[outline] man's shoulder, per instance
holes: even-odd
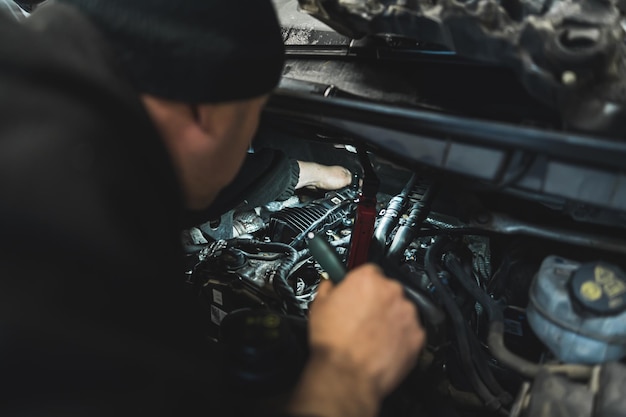
[[[114,52],[104,37],[88,18],[72,6],[61,3],[52,2],[44,4],[28,17],[19,23],[5,15],[0,17],[4,19],[0,28],[0,50],[4,67],[21,70],[26,69],[30,72],[34,70],[52,72],[60,70],[79,81],[102,85],[106,85],[107,89],[129,99],[136,98],[123,73],[119,68]]]
[[[95,28],[78,12],[68,6],[52,4],[38,10],[22,24],[0,15],[0,155],[0,212],[8,213],[0,226],[21,220],[26,228],[36,220],[40,222],[37,233],[49,229],[56,239],[85,247],[82,243],[95,241],[117,254],[141,250],[143,236],[157,239],[162,233],[142,226],[149,221],[167,230],[170,237],[175,232],[167,218],[177,216],[180,209],[179,192],[171,163],[154,127],[135,93],[116,72],[105,42]],[[14,242],[3,236],[0,240],[16,246]],[[94,252],[104,254],[105,250],[96,248]]]
[[[28,13],[22,9],[21,9],[19,5],[12,0],[0,0],[0,15],[4,14],[5,15],[9,16],[14,19],[20,20],[26,17]]]

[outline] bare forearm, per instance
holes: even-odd
[[[349,358],[332,357],[321,353],[314,356],[305,369],[288,408],[288,412],[295,416],[336,417],[374,417],[378,410],[380,399],[366,375],[360,375],[357,367],[351,366]]]
[[[364,265],[351,271],[341,283],[335,286],[327,280],[320,284],[315,302],[311,306],[309,317],[309,342],[311,350],[311,358],[295,391],[288,411],[295,416],[340,417],[375,417],[382,399],[396,387],[414,365],[419,351],[424,343],[424,332],[417,320],[415,306],[405,299],[401,285],[386,278],[376,266]]]

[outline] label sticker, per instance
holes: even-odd
[[[215,324],[220,326],[221,322],[227,314],[227,313],[216,306],[215,305],[211,305],[211,321]]]
[[[618,278],[614,272],[607,268],[600,266],[596,266],[595,271],[595,281],[602,286],[603,289],[609,298],[613,298],[618,297],[625,293],[626,293],[626,285],[623,281]]]
[[[214,302],[219,305],[223,305],[223,299],[221,291],[214,289],[212,291],[212,297]]]
[[[504,329],[505,333],[511,334],[517,336],[524,336],[523,328],[521,323],[517,321],[509,319],[505,319],[504,324],[505,328]]]
[[[626,311],[626,274],[618,267],[606,264],[596,263],[588,263],[580,267],[574,274],[569,284],[574,296],[584,309],[597,314],[605,315],[610,314],[612,315]]]

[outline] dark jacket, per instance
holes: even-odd
[[[117,71],[115,60],[103,39],[83,17],[66,5],[44,6],[22,25],[0,14],[0,381],[0,415],[192,415],[218,415],[219,382],[212,352],[198,331],[194,309],[182,290],[183,285],[180,243],[181,195],[168,154],[135,93]]]

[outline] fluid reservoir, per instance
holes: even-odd
[[[550,256],[544,260],[530,288],[530,301],[527,310],[528,321],[534,331],[560,361],[569,363],[596,364],[620,359],[626,355],[626,275],[618,266],[603,262],[595,262],[583,264],[555,256]]]

